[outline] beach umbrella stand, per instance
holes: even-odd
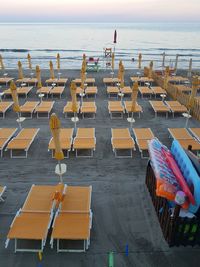
[[[134,128],[133,127],[133,123],[135,123],[135,120],[133,114],[134,114],[132,111],[131,116],[132,117],[127,118],[127,120],[130,124],[130,129]]]
[[[21,131],[22,127],[22,122],[24,122],[26,118],[25,117],[21,117],[19,112],[17,112],[18,118],[17,120],[16,120],[19,125],[19,128]]]
[[[71,120],[74,124],[74,129],[76,134],[77,128],[77,123],[79,120],[79,119],[76,112],[74,112],[74,117],[71,118]]]
[[[60,182],[63,183],[63,176],[67,171],[67,165],[62,163],[60,162],[62,161],[58,161],[58,163],[55,168],[55,174],[59,176]]]

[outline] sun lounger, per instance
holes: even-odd
[[[70,114],[74,114],[73,110],[72,109],[72,102],[70,101],[69,100],[65,106],[64,105],[63,112],[66,118],[68,116],[68,112]],[[81,102],[77,101],[77,113],[79,113],[80,107],[80,103]]]
[[[32,85],[36,86],[38,81],[37,78],[22,78],[24,79],[19,79],[15,82],[18,84],[21,84],[26,83],[24,84]]]
[[[87,187],[71,186],[67,186],[63,201],[62,201],[54,219],[53,225],[53,229],[50,242],[52,249],[54,244],[54,240],[57,240],[57,252],[85,252],[89,248],[90,242],[90,232],[92,225],[91,197],[92,189],[91,185]]]
[[[177,140],[184,149],[188,149],[188,146],[191,145],[193,151],[200,151],[200,142],[193,137],[186,128],[168,128],[169,133],[172,138]]]
[[[48,87],[49,85],[50,83],[51,85],[54,84],[56,84],[57,78],[51,79],[52,78],[48,79],[45,81],[45,82]]]
[[[21,106],[20,107],[20,114],[28,114],[26,113],[30,114],[30,118],[32,118],[34,110],[35,110],[39,103],[39,101],[27,101]]]
[[[153,133],[150,128],[133,128],[133,131],[137,145],[141,154],[141,158],[149,158],[146,156],[144,156],[144,153],[148,153],[148,141],[155,137]]]
[[[199,142],[200,142],[200,128],[189,128],[190,131]]]
[[[56,86],[52,88],[50,92],[50,93],[52,97],[55,95],[60,97],[61,100],[61,97],[64,91],[64,87],[62,86]]]
[[[121,87],[120,92],[123,93],[125,95],[131,95],[132,94],[132,90],[130,86],[126,86],[122,88]]]
[[[39,102],[41,103],[36,107],[34,112],[37,114],[37,118],[43,118],[45,117],[44,114],[48,114],[47,115],[46,117],[49,118],[50,114],[51,110],[52,111],[55,101],[41,101],[43,102]],[[42,116],[39,115],[43,114],[42,115]]]
[[[154,86],[150,88],[152,89],[154,96],[155,94],[155,99],[157,96],[158,94],[159,96],[163,94],[166,95],[167,95],[167,93],[162,87],[158,86]]]
[[[139,84],[140,85],[141,85],[148,82],[148,83],[152,84],[154,80],[152,78],[144,77],[140,77],[136,76],[138,77],[130,77],[131,80],[134,84],[134,82],[138,82]]]
[[[57,86],[61,86],[61,85],[65,86],[66,82],[67,84],[68,78],[60,78],[56,80],[56,82]]]
[[[77,87],[76,91],[76,95],[79,96],[80,94],[84,94],[84,90],[80,87]]]
[[[188,78],[187,78],[180,76],[171,76],[173,77],[169,77],[168,80],[170,83],[179,84],[187,82],[189,82]]]
[[[152,89],[148,88],[150,87],[143,86],[145,87],[139,87],[139,91],[142,98],[145,96],[150,96],[151,99],[151,96],[153,93]]]
[[[25,96],[26,99],[28,95],[33,88],[34,87],[19,87],[18,89],[17,87],[17,92],[18,96]],[[6,89],[5,91],[4,89],[4,96],[11,96],[11,91],[10,89]]]
[[[177,101],[165,101],[165,102],[170,109],[173,115],[174,118],[174,114],[177,113],[181,113],[188,112],[187,108],[183,105],[181,104]]]
[[[120,82],[118,78],[103,78],[103,82],[105,86],[114,86],[118,83]]]
[[[184,92],[189,93],[193,90],[191,88],[185,85],[176,85],[176,87],[179,92]]]
[[[115,96],[113,97],[118,97],[119,92],[120,92],[118,87],[116,86],[108,86],[107,89],[107,93],[109,98]]]
[[[108,108],[110,116],[111,119],[116,118],[123,118],[123,114],[125,113],[124,106],[123,106],[121,101],[108,101]]]
[[[135,150],[135,143],[132,137],[131,136],[128,128],[121,128],[113,129],[112,127],[111,132],[111,136],[112,134],[111,140],[112,148],[116,158],[128,158],[132,157],[132,151]],[[124,152],[126,151],[130,151],[129,155],[125,155]],[[120,152],[118,151],[123,151],[123,154],[121,155],[117,154]]]
[[[43,94],[47,96],[47,98],[51,90],[51,87],[42,87],[38,89],[36,93],[39,94]]]
[[[85,84],[90,85],[94,85],[95,83],[95,78],[86,78],[85,80]],[[79,78],[77,78],[73,80],[76,84],[76,85],[80,85],[81,83],[81,79]]]
[[[2,112],[2,117],[4,120],[5,116],[5,115],[8,110],[13,104],[13,102],[2,102],[4,101],[0,102],[0,115]]]
[[[6,189],[6,186],[0,186],[0,202],[4,202],[3,195]]]
[[[64,128],[63,130],[63,127],[60,131],[60,140],[61,148],[63,151],[63,153],[68,154],[64,157],[67,158],[69,158],[69,151],[71,151],[72,141],[73,132],[73,128],[67,128],[69,129]],[[55,145],[54,142],[53,137],[49,140],[48,151],[52,150],[52,158],[54,158],[55,149]]]
[[[96,113],[97,109],[95,102],[82,102],[81,109],[80,108],[80,112],[82,115],[84,119],[85,115],[86,114],[92,115],[92,118],[95,118]]]
[[[132,106],[132,101],[124,101],[125,110],[129,117],[130,112],[131,114],[132,112],[131,110]],[[138,113],[140,119],[141,114],[143,111],[141,106],[137,103],[136,104],[136,108],[134,112],[134,113]]]
[[[89,86],[91,87],[87,87],[85,90],[85,93],[87,97],[92,96],[94,96],[96,99],[96,96],[98,92],[98,90],[96,86]]]
[[[14,81],[14,78],[8,77],[0,77],[0,84],[6,84],[7,87],[8,83],[10,83],[13,79]]]
[[[7,249],[10,240],[15,240],[15,252],[20,251],[27,252],[34,252],[43,251],[46,241],[48,233],[53,217],[53,210],[55,206],[55,200],[52,198],[57,190],[63,190],[60,186],[53,186],[33,185],[30,190],[25,202],[22,208],[17,212],[15,217],[10,227],[5,245]]]
[[[10,150],[10,157],[13,158],[27,158],[29,149],[34,140],[36,136],[39,131],[39,128],[28,128],[26,129],[22,129],[17,135],[17,136],[12,139],[8,144],[6,148],[6,150]],[[25,156],[21,153],[19,152],[25,152]],[[12,155],[14,154],[15,151],[16,153],[16,155]]]
[[[0,128],[0,145],[1,157],[3,157],[3,151],[6,146],[12,137],[13,137],[17,130],[17,128]]]
[[[79,128],[78,127],[76,136],[73,141],[73,150],[77,151],[76,152],[76,157],[93,157],[93,154],[95,150],[96,146],[95,128]],[[88,155],[80,155],[79,156],[78,151],[90,151],[90,154]]]
[[[168,113],[170,112],[170,108],[166,105],[165,105],[163,101],[149,101],[149,102],[155,113],[155,118],[156,118],[158,113],[164,113],[166,114],[166,118],[168,118]]]

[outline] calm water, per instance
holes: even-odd
[[[179,24],[145,23],[119,24],[113,24],[0,24],[0,52],[5,59],[5,64],[7,68],[16,68],[17,60],[21,59],[24,67],[28,67],[26,58],[29,51],[33,59],[33,65],[39,64],[43,68],[48,68],[48,63],[51,58],[55,63],[55,55],[59,52],[62,59],[61,64],[61,68],[80,68],[82,55],[84,52],[88,56],[92,56],[102,58],[104,47],[113,47],[113,33],[116,28],[118,35],[116,48],[116,55],[117,61],[122,58],[126,68],[136,68],[138,63],[131,60],[133,58],[137,59],[139,51],[143,54],[143,59],[147,65],[149,60],[153,59],[155,67],[161,67],[162,53],[166,51],[166,64],[173,66],[176,54],[180,55],[179,67],[184,68],[188,68],[190,58],[193,58],[193,68],[200,68],[200,23]],[[103,59],[100,64],[103,66]]]

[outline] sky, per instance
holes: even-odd
[[[189,22],[200,21],[199,10],[200,12],[200,0],[1,0],[0,17],[0,23],[13,22],[62,22],[129,22]]]

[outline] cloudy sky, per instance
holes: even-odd
[[[155,22],[159,21],[166,22],[187,22],[200,21],[199,11],[200,9],[200,0],[4,0],[1,1],[0,16],[0,22]]]

